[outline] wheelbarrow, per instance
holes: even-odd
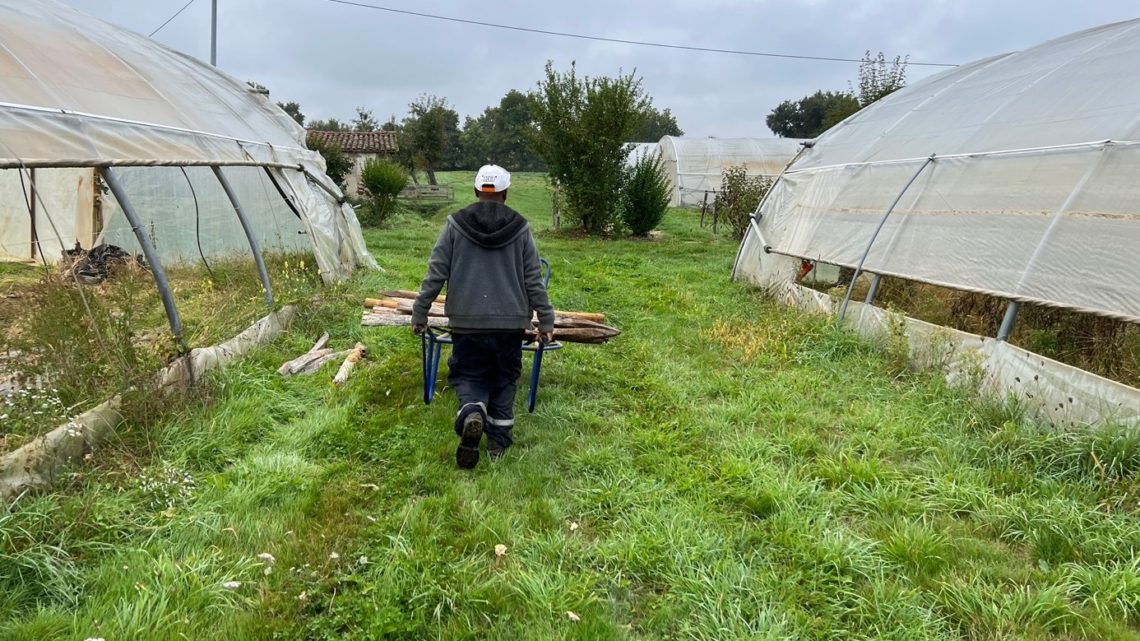
[[[429,327],[421,335],[421,348],[424,404],[430,404],[434,396],[443,346],[454,344],[450,332],[439,332]],[[542,361],[544,353],[562,349],[563,345],[556,341],[545,344],[536,340],[524,340],[522,350],[533,353],[527,404],[528,412],[533,413],[537,399]],[[540,259],[544,272],[543,283],[548,286],[551,275],[551,265],[544,259]]]

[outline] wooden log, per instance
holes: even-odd
[[[334,351],[330,351],[330,353],[321,356],[310,361],[294,373],[298,375],[305,374],[312,374],[318,371],[326,364],[343,358],[348,354],[350,350]]]
[[[411,316],[396,314],[379,314],[367,312],[363,315],[361,325],[366,326],[412,326]],[[446,327],[449,322],[447,318],[433,317],[428,317],[428,325],[435,328]]]
[[[413,301],[419,294],[408,290],[390,290],[382,294],[390,301],[383,304],[369,304],[382,299],[366,298],[364,307],[393,307],[400,310],[407,310],[406,313],[411,313],[411,302],[405,303],[401,301]],[[605,315],[601,313],[556,310],[556,316],[579,318],[605,324]],[[446,296],[440,294],[433,305],[433,310],[446,302]],[[442,315],[442,306],[439,311]],[[391,304],[394,299],[395,305]]]
[[[329,333],[324,333],[306,353],[285,363],[277,370],[280,375],[287,376],[295,373],[315,359],[333,352],[333,350],[326,348],[329,338]]]
[[[358,342],[348,354],[333,379],[334,384],[341,385],[345,382],[355,365],[367,355],[367,347],[362,343]]]
[[[382,307],[395,309],[397,305],[396,301],[390,298],[383,298],[379,299],[375,298],[364,298],[364,307],[369,308]]]
[[[404,299],[413,300],[418,297],[418,292],[407,290],[391,290],[383,293],[383,296],[396,299]],[[446,301],[446,296],[441,294],[442,295],[437,296],[436,301],[442,303]]]
[[[556,328],[553,333],[556,341],[563,342],[586,343],[594,344],[603,343],[620,334],[620,330],[608,327],[598,328]],[[532,341],[537,337],[537,331],[528,331],[527,334]]]
[[[325,348],[330,339],[330,335],[326,332],[320,337],[309,351],[310,354],[321,349]]]
[[[309,351],[283,364],[277,371],[281,376],[287,376],[295,374],[311,362],[317,359],[332,353],[334,350],[326,348],[322,348],[315,351]]]

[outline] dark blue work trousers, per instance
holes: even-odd
[[[452,333],[453,347],[448,362],[449,370],[448,381],[458,397],[459,407],[455,424],[456,434],[461,434],[463,421],[471,412],[480,411],[484,417],[484,431],[489,440],[504,448],[512,444],[511,434],[514,423],[513,407],[522,365],[522,341],[525,335],[520,331],[466,334]]]

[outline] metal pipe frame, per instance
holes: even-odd
[[[858,278],[861,274],[863,266],[876,239],[888,218],[902,198],[919,176],[935,159],[935,155],[931,154],[903,187],[886,211],[868,242],[856,268],[839,311],[838,321],[842,321],[845,317],[846,311]]]
[[[186,353],[186,346],[182,335],[183,331],[182,323],[169,282],[156,252],[135,210],[112,168],[108,167],[100,167],[99,172],[108,185],[131,226],[150,268],[162,301],[170,326],[173,337],[180,353]]]
[[[874,274],[871,284],[865,299],[865,303],[872,304],[880,286],[882,277],[878,274]]]
[[[1010,301],[1007,307],[996,337],[997,342],[1006,342],[1012,331],[1013,325],[1016,319],[1021,303],[1017,301]]]
[[[260,248],[253,231],[245,215],[241,205],[231,185],[220,167],[214,165],[212,169],[233,207],[244,231],[253,254],[254,260],[262,283],[266,301],[270,314],[274,311],[275,304],[270,281]]]

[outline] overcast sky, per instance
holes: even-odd
[[[408,102],[423,92],[446,97],[462,116],[476,115],[511,89],[532,90],[548,59],[563,70],[575,59],[581,72],[605,76],[635,69],[658,108],[670,107],[688,136],[769,136],[764,117],[777,103],[822,89],[843,90],[856,78],[858,64],[769,58],[662,49],[564,38],[432,20],[315,0],[219,0],[218,66],[240,80],[254,80],[269,87],[274,101],[299,101],[307,118],[351,118],[357,105],[371,109],[379,120],[405,116]],[[365,3],[488,22],[609,37],[707,47],[858,59],[866,51],[909,56],[913,62],[963,63],[1003,52],[1023,49],[1069,32],[1140,16],[1140,4],[1124,0],[602,0],[547,2],[533,0],[360,0]],[[143,34],[150,33],[184,4],[186,0],[63,0],[81,11]],[[209,57],[210,0],[198,0],[154,37],[162,43],[207,61]],[[938,71],[936,67],[910,66],[907,77],[912,82]]]

